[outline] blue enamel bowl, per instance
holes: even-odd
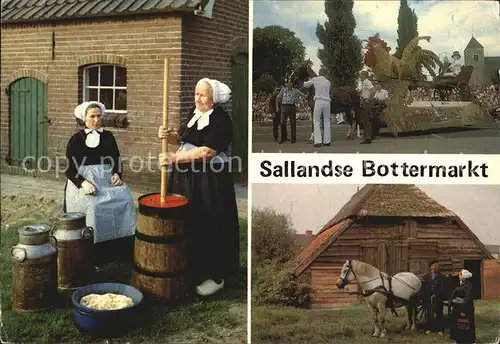
[[[72,312],[72,317],[75,324],[79,329],[92,335],[110,337],[122,335],[136,328],[139,324],[138,319],[141,319],[141,315],[143,307],[143,294],[137,289],[128,285],[116,283],[100,283],[85,286],[74,291],[71,298],[73,307]],[[86,307],[80,304],[81,297],[91,294],[104,294],[111,293],[124,295],[133,299],[134,305],[124,308],[116,310],[97,310]]]

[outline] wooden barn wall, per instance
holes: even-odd
[[[488,259],[482,261],[482,298],[486,300],[500,300],[500,260],[496,259]]]
[[[360,302],[359,296],[348,294],[348,292],[354,292],[358,290],[357,283],[349,283],[344,290],[339,290],[336,285],[337,280],[340,274],[341,269],[344,262],[336,261],[338,262],[330,264],[312,263],[310,270],[310,277],[312,289],[311,298],[311,308],[341,308]]]
[[[335,308],[358,302],[360,297],[337,290],[336,284],[342,265],[349,259],[361,260],[370,264],[385,272],[392,274],[402,271],[410,271],[418,275],[422,275],[428,271],[428,261],[439,258],[441,270],[445,275],[463,269],[464,260],[481,260],[485,257],[479,246],[473,241],[471,237],[454,222],[436,219],[428,220],[401,219],[389,218],[384,219],[378,218],[371,222],[356,222],[336,239],[337,240],[318,257],[310,267],[310,282],[313,290],[311,300],[311,308]],[[356,291],[358,287],[354,284],[347,286],[350,291]]]

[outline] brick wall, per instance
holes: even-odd
[[[232,67],[231,58],[239,53],[248,53],[248,30],[249,4],[248,0],[216,0],[211,19],[206,18],[184,17],[182,34],[184,42],[182,52],[181,100],[184,107],[183,114],[187,114],[188,109],[193,105],[195,84],[198,80],[205,77],[214,78],[232,87],[232,76],[231,71]],[[230,102],[224,107],[231,114],[231,106]]]
[[[149,172],[144,168],[140,171],[140,162],[131,160],[133,156],[156,157],[161,150],[160,140],[156,139],[157,129],[162,120],[163,90],[163,71],[164,57],[169,55],[169,124],[178,127],[182,110],[183,116],[192,105],[195,82],[202,77],[213,77],[231,85],[231,56],[247,42],[242,43],[248,36],[248,1],[242,0],[234,1],[222,0],[215,3],[212,19],[189,15],[124,18],[111,20],[102,20],[61,22],[53,25],[43,24],[3,26],[1,36],[1,64],[2,68],[1,85],[3,90],[23,73],[48,80],[48,116],[52,121],[49,127],[48,153],[51,158],[64,155],[68,139],[78,129],[73,112],[81,97],[79,89],[79,67],[89,63],[118,63],[127,69],[127,115],[130,125],[127,129],[109,128],[117,139],[120,150],[125,159],[124,180],[133,186],[156,192],[159,188],[160,174],[156,166]],[[1,99],[1,158],[3,165],[9,149],[9,129],[8,96],[2,90]],[[55,37],[55,54],[52,60],[52,33]]]

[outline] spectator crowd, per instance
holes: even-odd
[[[472,98],[480,103],[488,112],[500,108],[500,85],[496,84],[496,85],[491,84],[479,87],[472,87],[471,90]],[[267,93],[253,94],[252,106],[253,110],[252,120],[259,123],[266,122],[272,122],[272,115],[269,111],[269,102],[271,94]],[[434,89],[417,88],[409,92],[408,96],[415,101],[429,101],[434,100]],[[297,106],[297,120],[311,120],[310,110],[308,105],[306,99],[303,99]],[[450,101],[455,101],[459,100],[459,95],[457,91],[453,90],[450,97]]]

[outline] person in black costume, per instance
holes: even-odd
[[[72,135],[67,144],[66,153],[67,162],[65,192],[63,211],[68,213],[79,212],[86,214],[86,225],[92,227],[94,231],[94,256],[96,266],[114,261],[131,261],[133,257],[134,236],[137,218],[136,210],[129,187],[122,180],[123,165],[117,143],[113,133],[101,127],[101,119],[105,114],[105,105],[99,102],[91,101],[76,106],[74,114],[78,123],[84,127]]]
[[[468,270],[462,270],[459,274],[460,285],[452,292],[452,310],[450,332],[450,338],[458,344],[471,344],[476,341],[475,326],[475,312],[472,294],[472,283],[469,279],[473,276]]]
[[[429,264],[430,272],[423,276],[423,297],[425,312],[427,316],[426,327],[426,334],[437,331],[438,335],[443,335],[444,331],[443,300],[444,278],[439,269],[439,265],[438,261],[431,261]]]
[[[187,238],[187,268],[193,288],[196,284],[196,293],[202,296],[207,296],[215,293],[224,287],[224,280],[239,270],[239,227],[237,206],[233,179],[231,173],[231,164],[227,153],[232,140],[232,120],[219,104],[230,100],[231,91],[227,85],[215,80],[204,78],[197,83],[195,93],[195,105],[190,113],[188,123],[177,130],[159,127],[159,138],[167,138],[169,143],[180,146],[176,153],[160,154],[159,161],[161,166],[169,165],[169,176],[168,187],[169,193],[182,194],[188,198],[190,207],[190,215],[185,222],[185,231]]]

